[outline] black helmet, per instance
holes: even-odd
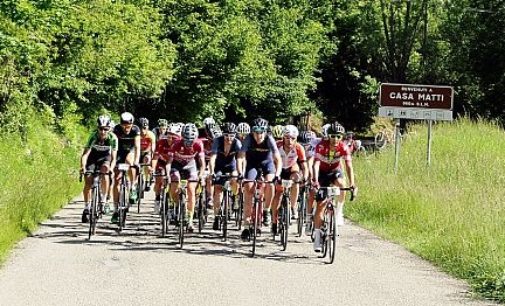
[[[109,116],[106,115],[102,115],[98,117],[97,122],[98,127],[106,127],[110,126],[110,124],[111,120]]]
[[[139,119],[139,123],[141,127],[144,127],[149,128],[149,122],[147,118],[142,118],[144,117],[140,118]]]
[[[236,125],[232,122],[225,122],[222,126],[222,132],[227,134],[231,134],[236,132]]]
[[[345,130],[343,126],[338,122],[335,122],[331,124],[328,129],[327,132],[328,135],[333,134],[341,134],[341,135],[345,134]]]
[[[251,127],[252,131],[255,132],[266,132],[268,129],[268,121],[262,118],[258,118],[254,120],[253,121]]]
[[[129,112],[125,112],[120,115],[121,124],[133,124],[134,120],[134,116],[130,113]]]

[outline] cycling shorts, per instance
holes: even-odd
[[[263,175],[271,174],[275,174],[275,168],[274,164],[272,160],[267,160],[255,165],[251,165],[248,163],[246,170],[245,179],[248,180],[255,180],[257,177],[260,170],[262,171]]]

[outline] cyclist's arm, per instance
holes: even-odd
[[[353,167],[352,164],[352,160],[346,160],[345,163],[346,171],[348,178],[349,182],[349,186],[355,186],[354,175]]]
[[[217,156],[218,155],[213,153],[210,158],[209,163],[209,173],[210,175],[214,174],[215,164],[215,163]]]
[[[304,181],[307,181],[309,177],[309,173],[307,163],[307,161],[303,161],[301,164],[301,166],[303,173],[303,177]]]
[[[245,152],[240,151],[237,155],[237,169],[240,175],[243,175],[245,172]]]
[[[141,151],[141,144],[140,146],[141,141],[141,137],[139,136],[135,136],[135,156],[134,160],[135,164],[139,164]]]
[[[280,177],[281,176],[282,168],[282,159],[279,152],[278,151],[273,155],[276,171],[276,177]]]
[[[316,159],[314,162],[313,171],[313,179],[312,177],[313,182],[318,182],[319,173],[320,161]]]
[[[81,157],[80,168],[82,170],[84,170],[87,162],[87,160],[91,151],[91,149],[89,148],[85,148],[83,152]]]
[[[114,169],[117,161],[117,150],[113,150],[111,153],[111,164],[110,168],[111,170]]]

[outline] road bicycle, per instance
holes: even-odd
[[[168,208],[168,200],[167,193],[168,181],[168,177],[163,173],[156,173],[152,175],[154,176],[152,177],[161,177],[164,179],[163,180],[160,191],[160,198],[159,202],[160,206],[160,218],[161,232],[161,236],[164,237],[168,232],[168,225],[170,222],[171,214]]]
[[[82,182],[83,175],[86,177],[90,175],[93,177],[93,181],[91,189],[91,201],[89,215],[89,223],[88,240],[90,240],[91,236],[95,234],[97,220],[102,217],[103,212],[102,201],[103,203],[102,195],[100,191],[101,187],[101,183],[104,175],[98,170],[92,171],[86,171],[80,175],[79,181]]]
[[[328,187],[320,187],[317,193],[322,193],[322,195],[325,199],[325,211],[324,216],[323,223],[321,227],[322,255],[320,258],[325,258],[328,254],[328,264],[332,264],[334,262],[337,246],[337,239],[339,235],[336,217],[336,207],[334,203],[335,198],[340,195],[340,191],[345,191],[347,190],[351,192],[350,202],[354,200],[354,193],[355,189],[353,187],[345,188],[341,188],[333,186]]]
[[[197,180],[185,180],[181,179],[179,183],[178,193],[179,197],[178,205],[175,207],[176,223],[178,233],[179,243],[179,248],[182,249],[184,244],[184,234],[188,229],[188,223],[186,219],[187,203],[187,192],[188,184],[192,182],[200,182]],[[199,187],[197,185],[197,190]],[[201,188],[201,184],[200,185]]]
[[[144,198],[145,188],[145,183],[146,185],[144,174],[144,169],[145,167],[151,165],[147,163],[143,163],[139,165],[139,171],[137,181],[138,194],[137,203],[137,213],[140,213],[140,208],[142,199]]]
[[[213,181],[213,185],[214,184],[222,179],[225,180],[222,186],[223,192],[223,197],[220,209],[220,220],[219,229],[222,230],[223,236],[223,241],[227,241],[228,221],[231,215],[231,205],[230,207],[232,191],[230,180],[238,176],[227,174],[222,174],[217,176]]]
[[[128,188],[129,184],[127,178],[127,173],[130,168],[130,165],[125,163],[121,163],[116,166],[121,176],[119,188],[119,198],[118,211],[119,215],[118,222],[118,232],[121,233],[125,226],[126,219],[126,215],[128,211],[129,207],[129,202],[128,200],[129,192]]]
[[[291,222],[291,209],[290,192],[293,184],[298,184],[298,182],[293,182],[291,179],[287,180],[282,179],[281,182],[283,189],[282,197],[278,215],[279,219],[278,228],[278,232],[280,237],[280,241],[282,246],[282,250],[285,251],[287,247],[289,231],[289,226]],[[277,232],[273,231],[273,239],[275,240],[276,233]]]

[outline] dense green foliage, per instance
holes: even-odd
[[[505,155],[503,130],[490,123],[472,123],[467,120],[461,120],[453,124],[440,124],[435,126],[433,133],[432,162],[430,167],[426,167],[426,127],[417,126],[402,144],[398,175],[393,174],[394,155],[393,148],[367,159],[355,161],[354,165],[359,176],[356,183],[360,186],[360,199],[346,207],[347,216],[384,237],[400,243],[415,253],[433,262],[454,275],[468,280],[478,294],[505,302],[505,207],[502,202],[505,197],[505,165],[502,160]]]
[[[454,85],[456,90],[456,110],[474,117],[480,116],[505,120],[505,104],[500,102],[505,86],[505,59],[502,51],[505,44],[505,8],[503,1],[443,0],[392,1],[278,0],[123,0],[117,1],[95,0],[80,1],[64,0],[4,0],[0,5],[0,110],[5,118],[8,109],[22,109],[28,105],[49,105],[59,116],[69,104],[75,103],[86,118],[104,108],[117,112],[126,110],[152,118],[163,116],[173,120],[197,120],[212,114],[216,117],[237,120],[260,114],[274,121],[281,121],[305,112],[322,112],[327,119],[338,119],[351,129],[365,129],[370,123],[377,107],[376,96],[380,81]],[[23,129],[22,115],[10,114],[2,122],[12,129]]]
[[[77,194],[82,185],[77,180],[77,172],[78,158],[86,132],[80,125],[80,116],[67,113],[62,123],[67,140],[62,141],[58,134],[50,130],[54,123],[54,115],[47,110],[43,114],[30,111],[24,115],[29,118],[31,123],[26,132],[26,137],[24,141],[14,134],[3,134],[0,138],[0,156],[2,163],[0,179],[0,263],[4,260],[8,252],[17,241],[29,234],[38,226],[39,222],[45,220]]]

